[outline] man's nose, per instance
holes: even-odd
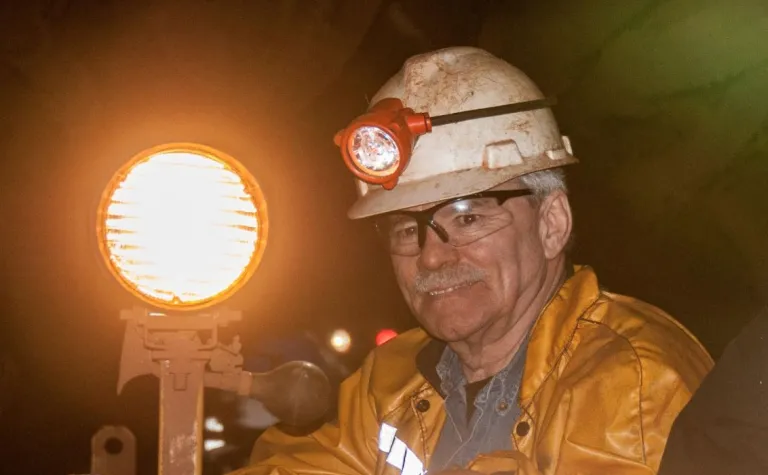
[[[447,264],[455,262],[458,258],[458,250],[453,246],[447,242],[443,242],[437,234],[435,230],[427,226],[424,243],[421,248],[419,259],[419,266],[427,270],[436,270]]]

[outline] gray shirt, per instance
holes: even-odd
[[[464,467],[478,455],[499,450],[512,450],[512,431],[520,413],[517,398],[523,374],[528,339],[526,338],[513,359],[502,371],[493,376],[483,389],[478,392],[474,402],[475,407],[468,421],[466,382],[458,356],[447,346],[444,351],[436,369],[441,381],[441,391],[445,398],[446,421],[444,425],[428,469],[433,473],[452,467]]]

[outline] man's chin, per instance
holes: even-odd
[[[479,329],[475,326],[468,326],[465,319],[457,315],[429,315],[422,319],[423,326],[432,337],[447,343],[462,341],[468,338]]]

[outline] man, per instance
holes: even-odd
[[[303,438],[291,438],[274,429],[266,432],[253,448],[252,465],[240,474],[333,474],[360,475],[459,471],[539,474],[609,473],[648,474],[656,472],[672,421],[712,365],[706,350],[682,327],[662,311],[638,300],[601,291],[591,268],[570,266],[567,251],[573,221],[561,167],[575,162],[567,138],[561,137],[551,111],[543,105],[534,110],[473,119],[437,127],[418,138],[410,161],[392,190],[358,181],[359,199],[348,213],[353,219],[373,217],[390,255],[401,291],[421,326],[375,349],[357,372],[342,384],[338,420]],[[450,48],[411,58],[373,99],[397,98],[414,111],[438,115],[542,99],[541,92],[520,70],[477,48]]]
[[[694,396],[675,421],[669,438],[669,442],[661,463],[660,475],[689,475],[726,474],[755,475],[768,473],[768,375],[768,312],[763,312],[747,325],[735,339],[730,343],[713,369],[707,376]]]

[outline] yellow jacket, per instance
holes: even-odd
[[[657,469],[673,421],[712,366],[711,358],[699,342],[677,322],[657,308],[640,301],[600,290],[593,270],[580,266],[546,307],[532,329],[519,399],[521,414],[510,436],[510,451],[480,455],[468,468],[485,473],[516,470],[520,474],[653,474]],[[346,475],[418,475],[421,469],[427,469],[445,418],[442,398],[424,374],[417,369],[417,360],[424,360],[438,343],[419,329],[409,331],[372,351],[359,370],[341,385],[338,424],[328,424],[306,437],[290,437],[275,429],[268,430],[255,444],[250,465],[235,474],[239,475],[341,474]]]

